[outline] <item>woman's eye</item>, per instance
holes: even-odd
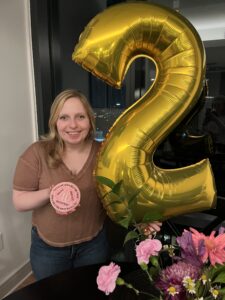
[[[85,115],[79,115],[78,118],[81,119],[85,119]]]
[[[62,120],[66,120],[68,118],[65,116],[60,116],[59,119]]]

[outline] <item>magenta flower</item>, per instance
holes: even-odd
[[[108,295],[113,292],[116,286],[116,281],[120,272],[121,272],[121,268],[117,265],[115,263],[111,262],[108,266],[102,266],[99,270],[97,278],[97,281],[98,289],[102,291],[107,295]]]
[[[169,295],[168,291],[171,287],[175,288],[176,292],[178,292],[178,293],[174,295],[172,299],[175,300],[183,300],[187,298],[185,296],[186,292],[185,287],[184,287],[182,282],[184,278],[184,277],[188,276],[192,278],[193,280],[197,280],[200,274],[199,268],[188,263],[186,263],[181,261],[173,264],[160,272],[158,281],[156,283],[156,287],[160,289],[164,292],[165,296],[164,300],[171,299],[171,295]]]
[[[203,241],[199,242],[198,251],[197,251],[192,239],[192,234],[190,231],[186,230],[184,230],[181,236],[176,239],[179,246],[180,246],[181,252],[181,257],[185,262],[190,263],[198,267],[201,267],[203,264],[200,258],[204,253],[205,251],[205,247]]]
[[[162,244],[159,240],[155,239],[147,239],[139,243],[136,248],[136,255],[138,262],[139,265],[143,263],[148,264],[149,262],[149,258],[152,256],[158,255],[158,253],[161,249],[162,248]]]

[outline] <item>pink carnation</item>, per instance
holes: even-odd
[[[116,281],[118,276],[121,271],[120,267],[114,263],[112,262],[107,266],[102,266],[99,270],[97,278],[97,281],[98,289],[102,291],[107,295],[108,295],[113,292],[116,286]]]
[[[158,253],[161,249],[162,248],[162,244],[159,240],[155,239],[147,239],[143,241],[136,247],[136,255],[138,262],[139,266],[141,263],[145,263],[148,264],[149,262],[149,258],[152,256],[158,255]]]

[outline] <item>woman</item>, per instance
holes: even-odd
[[[106,214],[97,195],[93,172],[96,157],[100,144],[94,140],[95,129],[93,112],[85,96],[76,90],[67,90],[60,93],[53,102],[50,113],[49,126],[49,133],[40,140],[32,144],[21,156],[18,161],[14,176],[13,195],[14,206],[19,211],[33,211],[32,220],[32,234],[30,254],[31,265],[35,276],[37,280],[75,267],[104,262],[109,259],[109,248],[104,223]],[[81,196],[80,205],[74,212],[66,215],[58,214],[50,202],[51,187],[63,182],[72,182],[79,188]],[[147,227],[148,232],[158,230],[158,224],[154,224]]]

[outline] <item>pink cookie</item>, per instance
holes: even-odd
[[[61,182],[53,187],[50,193],[50,201],[52,205],[58,214],[65,215],[69,214],[76,210],[77,206],[81,205],[80,204],[80,191],[78,187],[74,184],[70,182]]]

